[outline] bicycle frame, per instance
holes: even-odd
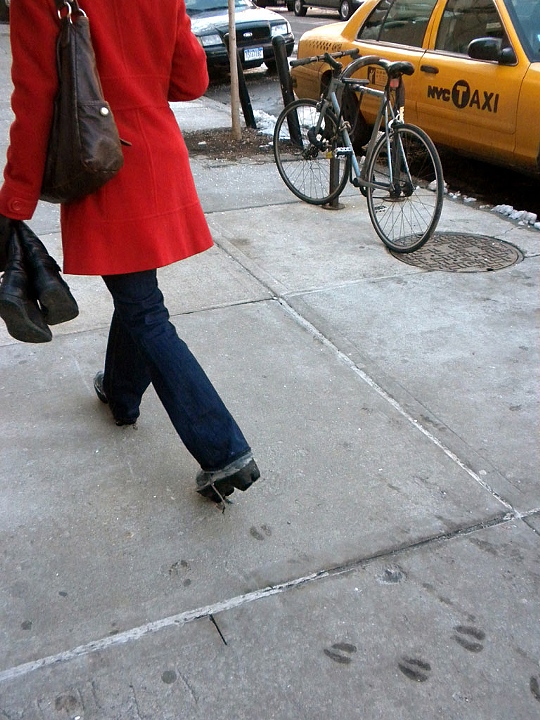
[[[361,167],[354,152],[347,126],[342,120],[342,113],[337,94],[341,92],[348,86],[360,93],[380,98],[380,103],[370,139],[366,149],[366,157],[370,157],[382,126],[384,129],[389,157],[391,152],[389,131],[394,122],[404,123],[403,112],[404,99],[401,76],[397,81],[396,88],[401,91],[399,99],[400,105],[396,111],[390,102],[389,91],[391,81],[389,77],[384,90],[379,90],[367,86],[367,80],[357,80],[350,77],[359,69],[368,65],[377,65],[386,70],[387,62],[382,60],[377,56],[366,56],[353,60],[342,73],[340,64],[336,62],[329,86],[321,101],[319,118],[315,130],[319,134],[327,110],[331,107],[335,114],[339,125],[339,129],[346,141],[346,147],[336,149],[337,156],[349,156],[351,160],[351,181],[354,186],[363,188],[370,187],[385,189],[394,186],[394,167],[390,166],[390,183],[378,183],[367,180],[365,173],[365,164]]]
[[[349,181],[366,197],[368,212],[375,231],[388,249],[400,253],[413,252],[426,243],[433,233],[441,214],[444,194],[443,170],[436,148],[427,134],[421,128],[404,122],[405,89],[402,76],[414,74],[414,65],[406,61],[391,62],[376,56],[359,57],[356,49],[302,58],[290,62],[294,66],[318,62],[330,66],[332,73],[326,89],[318,100],[298,98],[286,105],[277,119],[273,137],[273,149],[278,171],[287,186],[300,200],[314,205],[327,206],[341,194]],[[370,137],[366,138],[364,132],[356,136],[360,141],[369,140],[359,154],[367,153],[364,159],[357,159],[353,144],[354,137],[347,108],[347,96],[342,94],[345,90],[378,98],[376,116]],[[387,79],[382,90],[365,79],[356,79],[351,76],[368,65],[382,67]],[[349,56],[351,61],[344,71],[337,58]]]

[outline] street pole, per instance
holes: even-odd
[[[240,110],[238,70],[237,57],[236,29],[235,18],[235,0],[228,0],[228,18],[229,22],[228,27],[229,57],[231,84],[231,109],[232,135],[234,140],[241,140]]]

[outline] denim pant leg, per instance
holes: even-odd
[[[131,376],[131,388],[142,389],[149,377],[182,442],[204,470],[219,470],[251,449],[238,426],[205,373],[186,345],[178,336],[164,303],[163,296],[158,287],[156,270],[120,275],[105,276],[104,280],[113,298],[116,318],[126,332],[120,333],[116,340],[111,337],[112,346],[108,350],[110,376]],[[136,363],[124,368],[119,363],[128,364],[129,352],[123,342],[128,342],[135,346],[146,365],[146,372],[139,367],[140,377],[134,380],[133,373]],[[120,401],[114,388],[115,402]],[[118,351],[114,342],[119,342]]]
[[[139,407],[144,393],[151,381],[146,362],[131,335],[120,319],[115,309],[112,319],[110,328],[105,361],[103,388],[108,399],[110,408],[115,418],[127,421],[135,421],[139,416]]]

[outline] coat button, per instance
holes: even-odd
[[[9,202],[9,209],[15,212],[19,212],[23,211],[24,207],[24,203],[23,202],[19,200],[14,199]]]
[[[102,116],[107,116],[109,113],[109,109],[106,107],[104,106],[100,108],[100,111],[99,111]]]

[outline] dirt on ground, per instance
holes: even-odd
[[[251,158],[255,156],[272,156],[272,138],[253,129],[243,128],[241,132],[241,140],[233,139],[232,131],[228,129],[208,130],[182,133],[190,155],[203,155],[217,159],[223,159],[238,160],[244,158]]]
[[[519,210],[525,210],[536,213],[540,219],[540,180],[511,170],[490,165],[441,149],[440,152],[445,179],[449,192],[457,192],[462,195],[475,198],[479,203],[486,203],[490,205],[508,204]],[[190,156],[203,155],[210,158],[234,161],[262,158],[273,159],[272,136],[248,128],[242,128],[240,140],[234,140],[230,129],[216,129],[184,133],[184,137]]]

